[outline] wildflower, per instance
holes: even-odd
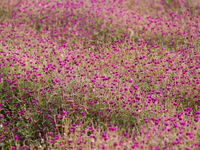
[[[24,149],[26,149],[26,146],[24,145],[21,147]]]

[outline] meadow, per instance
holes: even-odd
[[[130,150],[135,149],[142,150],[197,150],[200,146],[200,13],[200,2],[195,0],[62,0],[0,0],[0,150],[7,150],[66,150],[70,149],[81,150]]]

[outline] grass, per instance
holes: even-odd
[[[0,5],[0,26],[1,30],[0,51],[0,149],[14,149],[18,150],[27,149],[107,149],[199,149],[199,110],[200,106],[199,95],[199,81],[200,77],[199,62],[199,33],[198,8],[199,4],[194,1],[187,2],[177,1],[145,1],[109,1],[92,1],[88,0],[80,1],[30,1],[16,1],[12,0],[8,3],[3,0]]]

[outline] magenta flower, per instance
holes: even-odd
[[[24,149],[26,149],[26,146],[24,145],[21,147]]]

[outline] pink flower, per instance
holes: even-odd
[[[16,135],[15,138],[16,139],[20,138]]]
[[[53,133],[51,132],[49,132],[49,135],[53,135]]]
[[[165,122],[165,125],[168,126],[170,124],[167,122]]]
[[[24,149],[26,149],[26,146],[24,145],[21,147]]]

